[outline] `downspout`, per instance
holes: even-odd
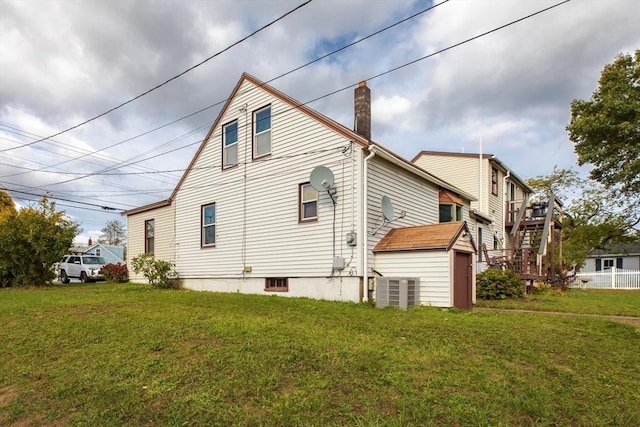
[[[370,153],[363,159],[363,183],[362,210],[363,214],[362,221],[361,239],[362,257],[362,264],[363,268],[362,270],[364,291],[363,298],[364,303],[368,301],[369,284],[368,279],[368,198],[368,161],[376,155],[375,151],[375,146],[370,145],[369,148]]]
[[[509,196],[509,192],[507,186],[507,180],[510,178],[511,174],[510,170],[507,170],[507,173],[503,179],[503,192],[504,196],[502,229],[501,231],[502,235],[502,241],[503,239],[502,246],[503,250],[507,250],[506,243],[507,245],[505,234],[505,222],[506,224],[509,209],[507,208],[507,204],[506,202]],[[514,201],[509,200],[510,203]],[[511,203],[508,205],[511,206]]]

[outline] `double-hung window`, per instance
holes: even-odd
[[[154,242],[155,230],[154,219],[150,219],[145,221],[145,253],[154,255]]]
[[[201,239],[201,243],[202,247],[207,247],[215,245],[216,233],[216,207],[215,203],[202,206],[201,211],[201,215],[202,217],[201,222],[202,226]]]
[[[222,127],[223,151],[223,168],[233,166],[238,163],[238,124],[236,120],[234,122],[227,124]]]
[[[318,192],[312,187],[310,183],[299,184],[299,222],[306,222],[317,221],[318,201]]]
[[[492,168],[491,173],[491,190],[492,194],[497,196],[498,194],[498,171],[496,168]]]
[[[271,106],[267,106],[254,112],[253,119],[254,123],[253,128],[254,132],[253,139],[253,157],[257,158],[271,154]]]

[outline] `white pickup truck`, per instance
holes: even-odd
[[[59,267],[59,275],[62,283],[69,283],[71,278],[79,278],[84,284],[101,280],[105,280],[101,270],[106,263],[103,257],[91,255],[66,255],[61,261]]]

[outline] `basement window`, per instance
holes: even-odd
[[[288,292],[288,278],[265,278],[265,291],[278,292]]]

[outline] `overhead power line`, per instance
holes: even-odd
[[[409,21],[429,11],[450,1],[451,0],[444,0],[440,2],[417,12],[392,24],[382,28],[372,33],[343,46],[283,73],[264,81],[263,86],[302,69],[353,46],[369,39],[401,24]],[[82,155],[63,162],[58,163],[51,166],[56,166],[86,157],[95,154],[136,139],[162,129],[215,107],[223,104],[228,101],[228,97],[179,118],[171,121],[139,134],[102,148]],[[260,87],[256,87],[240,93],[245,94]],[[190,133],[197,130],[207,125],[204,125],[188,133]],[[34,141],[29,144],[34,144],[39,141]],[[207,123],[210,127],[211,122]],[[42,141],[49,138],[43,138]]]
[[[281,20],[305,6],[309,4],[312,0],[308,0],[287,12],[283,15],[268,23],[246,36],[191,67],[146,91],[104,112],[82,122],[44,138],[39,139],[23,145],[0,150],[0,152],[8,151],[32,145],[49,139],[58,136],[82,126],[108,114],[152,92],[177,79],[196,68],[236,46]]]
[[[548,11],[559,6],[569,2],[572,0],[565,0],[555,4],[495,28],[484,32],[429,54],[387,70],[383,72],[358,81],[366,80],[370,81],[417,63],[437,55],[475,40],[493,33],[530,18]],[[307,105],[354,87],[358,83],[353,83],[346,86],[307,101],[299,103],[288,109],[279,112],[279,114],[292,111],[301,106]],[[173,152],[187,147],[183,146],[148,158],[142,159],[139,161],[120,166],[122,167],[135,164]],[[60,184],[80,179],[94,175],[87,173],[86,175],[57,183],[51,185]],[[110,170],[117,169],[112,167]]]

